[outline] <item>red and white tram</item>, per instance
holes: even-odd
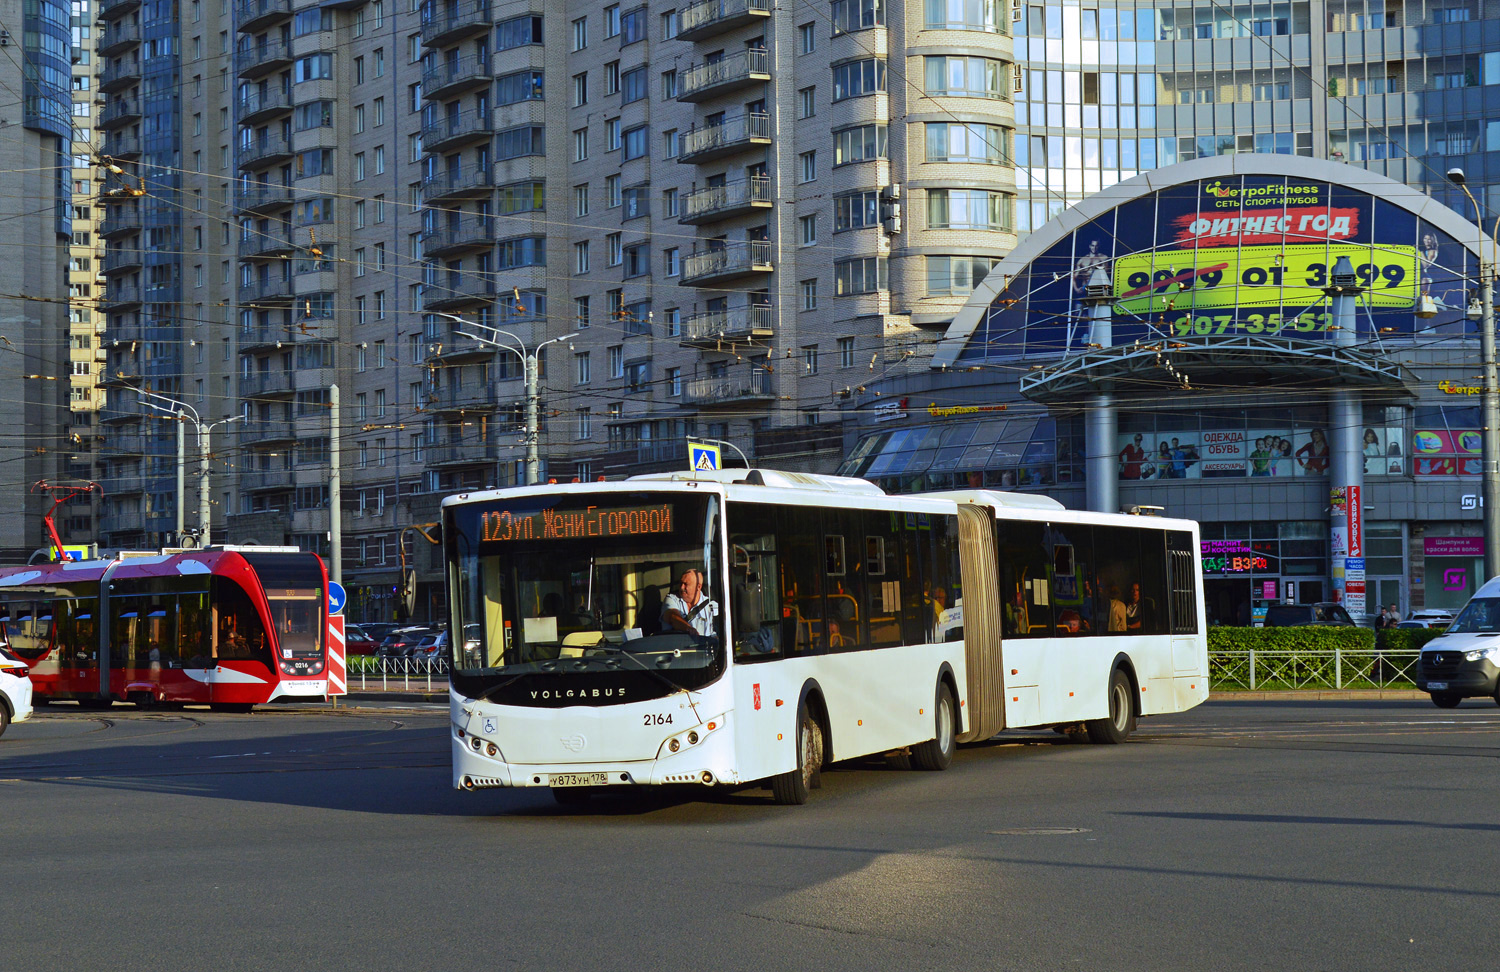
[[[146,704],[207,704],[216,709],[247,712],[253,705],[290,697],[322,697],[326,691],[327,577],[320,557],[291,547],[216,547],[200,551],[156,554],[123,554],[111,560],[53,563],[0,569],[0,642],[28,663],[37,701],[76,699],[83,706],[105,708],[117,700]]]

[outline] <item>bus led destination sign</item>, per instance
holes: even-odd
[[[673,503],[641,507],[619,508],[603,508],[592,506],[578,510],[545,509],[538,511],[493,510],[481,513],[481,542],[540,541],[591,538],[603,538],[664,534],[673,532]]]

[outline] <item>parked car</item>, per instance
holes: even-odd
[[[444,631],[424,638],[414,648],[411,653],[411,658],[419,660],[433,660],[439,658],[446,657],[448,644],[448,633]]]
[[[1454,708],[1467,697],[1492,697],[1500,704],[1500,577],[1484,583],[1443,633],[1422,647],[1415,680],[1418,689],[1427,692],[1439,708]]]
[[[369,633],[360,626],[356,625],[346,624],[345,633],[346,655],[369,655],[374,653],[378,646],[378,641],[371,637]]]
[[[1409,628],[1447,628],[1453,621],[1454,617],[1451,612],[1438,610],[1424,610],[1414,612],[1406,619],[1398,623],[1396,627]]]
[[[426,626],[399,628],[389,634],[376,650],[376,656],[391,658],[403,658],[410,657],[413,650],[423,639],[433,633]]]
[[[4,733],[10,723],[27,721],[33,715],[32,690],[28,664],[0,646],[0,736]]]
[[[378,646],[389,634],[403,626],[398,624],[389,622],[362,622],[358,625]]]
[[[1267,627],[1306,626],[1355,626],[1355,623],[1343,606],[1335,602],[1319,602],[1310,604],[1285,604],[1268,606],[1264,624]]]

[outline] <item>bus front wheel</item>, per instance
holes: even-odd
[[[771,781],[773,795],[776,803],[784,805],[801,805],[807,801],[810,791],[817,786],[822,760],[823,747],[821,726],[811,715],[804,703],[799,705],[796,743],[797,765],[794,770],[773,777]]]
[[[1117,668],[1111,675],[1108,693],[1108,718],[1089,720],[1086,724],[1089,739],[1096,744],[1117,744],[1125,742],[1136,725],[1130,681],[1125,672]]]
[[[939,681],[935,702],[935,737],[931,740],[912,747],[912,764],[921,770],[936,771],[946,770],[951,764],[956,746],[956,705],[952,691],[946,682]]]

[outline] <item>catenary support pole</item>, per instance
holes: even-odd
[[[330,422],[329,457],[330,464],[329,483],[329,530],[330,552],[329,564],[330,580],[342,584],[342,517],[340,451],[341,422],[339,388],[335,383],[329,386]]]
[[[1338,388],[1330,392],[1326,458],[1329,477],[1330,571],[1334,600],[1341,602],[1352,617],[1360,621],[1367,610],[1363,542],[1363,430],[1362,397],[1357,390]],[[1337,347],[1352,347],[1356,342],[1358,301],[1362,291],[1351,262],[1346,255],[1338,259],[1330,276],[1331,285],[1325,291],[1331,299],[1334,330],[1331,342]],[[1303,469],[1315,473],[1311,465],[1319,460],[1317,441]]]
[[[176,442],[177,446],[176,501],[175,536],[172,544],[181,544],[185,533],[185,484],[186,450],[185,437],[186,413],[180,410],[176,413],[177,423]]]
[[[1118,416],[1111,390],[1107,388],[1088,398],[1085,421],[1086,491],[1086,505],[1091,512],[1119,513],[1117,449]],[[1107,273],[1100,267],[1094,270],[1087,283],[1084,303],[1088,308],[1089,324],[1088,351],[1105,349],[1112,345],[1112,286]]]

